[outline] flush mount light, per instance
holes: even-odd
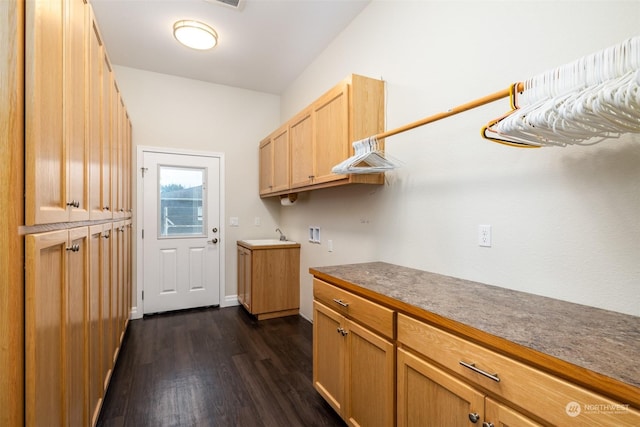
[[[218,36],[215,30],[206,24],[192,20],[182,20],[176,22],[173,27],[174,37],[182,44],[188,47],[199,50],[207,50],[213,48],[217,43]]]

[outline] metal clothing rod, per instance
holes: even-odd
[[[428,124],[463,112],[510,96],[511,92],[511,87],[508,88],[455,107],[445,112],[438,113],[405,125],[376,135],[374,138],[378,140],[391,136]],[[517,84],[516,91],[521,92],[524,90],[524,84],[521,82]]]

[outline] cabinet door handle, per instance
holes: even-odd
[[[492,380],[498,382],[500,382],[500,378],[499,378],[497,373],[492,374],[487,372],[480,369],[475,366],[475,363],[467,363],[463,361],[458,362],[463,366]]]
[[[333,299],[333,301],[340,305],[344,307],[348,307],[349,305],[349,304],[344,302],[340,299]]]
[[[477,423],[479,421],[480,417],[478,413],[469,413],[468,418],[469,416],[469,420],[473,423]]]
[[[344,328],[340,327],[338,327],[337,330],[337,332],[341,334],[342,336],[346,336],[348,333]]]
[[[494,424],[490,422],[483,422],[482,427],[494,427]]]

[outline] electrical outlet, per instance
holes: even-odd
[[[491,247],[491,225],[479,225],[478,228],[478,245],[484,247]]]

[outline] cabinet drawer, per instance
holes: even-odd
[[[624,402],[618,403],[593,392],[494,352],[422,322],[398,313],[398,339],[399,346],[409,347],[498,397],[541,417],[547,421],[556,425],[598,425],[635,426],[640,425],[640,413],[626,406]],[[462,366],[462,361],[496,378],[493,379],[468,367]]]
[[[314,279],[314,298],[322,302],[329,307],[338,312],[388,337],[393,338],[394,326],[394,311],[344,290],[336,287],[318,279]]]

